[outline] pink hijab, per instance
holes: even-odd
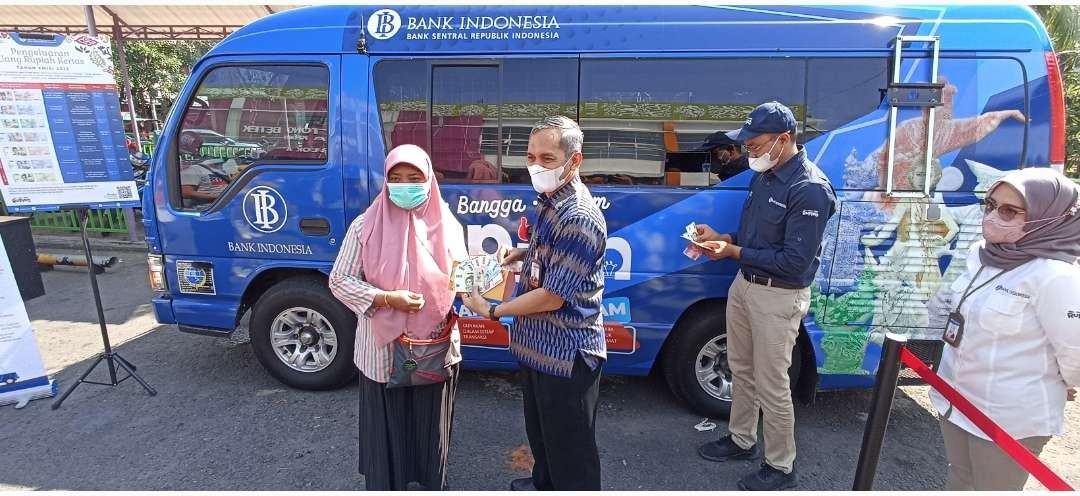
[[[446,318],[454,298],[449,279],[453,260],[467,256],[462,228],[442,199],[429,156],[418,146],[407,144],[391,149],[384,162],[384,179],[395,165],[405,163],[415,166],[425,175],[430,191],[428,200],[413,210],[404,210],[390,201],[386,185],[365,212],[361,234],[363,271],[367,281],[384,290],[408,290],[423,295],[425,303],[422,309],[413,314],[386,307],[378,309],[372,318],[376,345],[385,346],[403,334],[420,339],[429,339],[431,332]]]

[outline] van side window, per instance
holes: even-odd
[[[425,60],[385,60],[377,63],[374,70],[375,88],[385,148],[388,151],[401,144],[413,144],[419,146],[430,153],[427,128],[427,117],[429,106],[428,88],[430,84],[429,63]]]
[[[437,65],[432,67],[432,112],[430,132],[430,154],[436,174],[441,182],[449,183],[480,182],[501,183],[497,160],[494,154],[497,148],[499,117],[499,69],[497,65],[450,66]]]
[[[503,61],[503,77],[501,114],[502,130],[502,139],[499,153],[505,182],[531,184],[528,174],[526,159],[529,136],[533,125],[544,117],[563,115],[577,120],[578,104],[578,61],[574,59],[508,59]]]
[[[875,111],[883,101],[883,92],[889,82],[888,58],[814,58],[808,60],[807,75],[807,93],[805,131],[800,141],[807,142],[815,137],[843,126]]]
[[[379,106],[384,142],[387,150],[405,143],[416,144],[429,152],[440,181],[446,183],[529,183],[525,159],[529,134],[533,124],[545,116],[561,114],[576,118],[578,101],[577,60],[572,58],[508,59],[497,62],[482,61],[450,65],[424,60],[386,60],[378,63],[374,71],[376,96]]]
[[[584,157],[581,173],[586,183],[686,186],[710,186],[720,179],[708,153],[696,150],[710,133],[738,128],[756,105],[769,100],[777,100],[791,107],[801,122],[804,116],[805,62],[797,59],[629,59],[586,59],[581,62],[581,86],[580,123],[584,132]]]
[[[201,210],[210,206],[245,169],[257,161],[287,161],[291,163],[325,163],[327,158],[329,74],[325,67],[295,65],[261,66],[224,66],[212,69],[203,79],[185,110],[177,139],[178,161],[182,204],[184,208]]]

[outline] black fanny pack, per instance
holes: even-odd
[[[436,384],[446,381],[450,374],[450,348],[452,344],[452,332],[457,323],[458,316],[454,312],[450,312],[445,325],[438,337],[430,339],[417,339],[402,335],[393,341],[393,353],[390,377],[386,387],[391,388]]]

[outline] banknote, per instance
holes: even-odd
[[[698,235],[697,230],[696,223],[692,222],[686,226],[684,233],[680,236],[690,241],[696,241]]]
[[[471,292],[476,288],[482,293],[486,293],[502,284],[505,277],[505,268],[500,265],[496,256],[492,255],[483,255],[456,262],[451,277],[452,288],[456,293]]]

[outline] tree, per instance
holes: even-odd
[[[1038,5],[1031,7],[1037,12],[1047,29],[1057,55],[1061,72],[1067,112],[1066,125],[1066,165],[1067,173],[1074,177],[1080,177],[1080,6],[1072,5]]]
[[[132,86],[132,95],[137,107],[137,113],[143,117],[148,117],[148,109],[154,100],[167,106],[174,101],[196,62],[213,46],[214,42],[204,41],[147,41],[125,40],[125,54]],[[113,50],[117,84],[122,87],[122,79],[117,52],[114,45]]]

